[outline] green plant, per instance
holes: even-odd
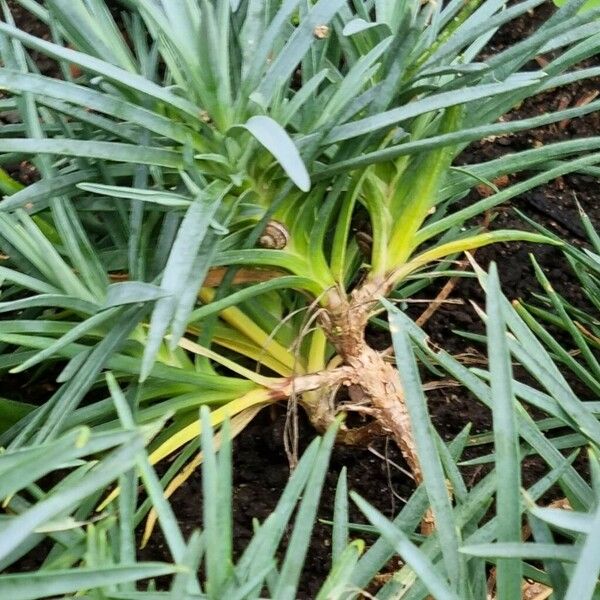
[[[598,7],[599,5],[598,0],[589,0],[582,6],[581,10],[582,12],[587,10],[591,10]],[[561,0],[553,0],[556,6],[560,6],[564,4],[565,3]]]
[[[375,416],[374,422],[357,429],[342,428],[338,437],[354,444],[382,430],[391,431],[418,479],[420,472],[405,401],[394,368],[365,341],[364,333],[379,297],[409,293],[435,275],[445,275],[458,253],[497,241],[543,239],[527,232],[484,231],[471,219],[537,185],[574,170],[586,172],[600,160],[598,137],[557,143],[463,168],[452,167],[453,160],[469,142],[583,115],[598,108],[598,102],[524,120],[498,121],[511,108],[536,93],[599,74],[598,68],[573,68],[598,51],[600,41],[593,22],[598,10],[578,15],[584,0],[571,0],[527,39],[479,63],[478,56],[496,30],[542,2],[529,0],[507,8],[495,0],[441,3],[327,0],[308,2],[123,0],[120,21],[115,21],[102,0],[18,0],[49,27],[53,42],[37,38],[15,28],[5,3],[0,32],[2,59],[0,86],[12,94],[1,103],[1,111],[17,111],[21,120],[0,139],[2,162],[31,159],[42,179],[24,189],[3,175],[4,200],[0,205],[0,240],[7,258],[1,269],[4,299],[0,309],[13,317],[0,323],[0,339],[6,344],[0,367],[19,371],[59,361],[61,387],[49,401],[6,430],[1,439],[12,448],[47,441],[82,422],[102,430],[116,421],[112,401],[97,397],[105,388],[101,370],[110,367],[134,398],[136,420],[141,424],[173,410],[176,418],[153,443],[151,459],[157,461],[188,444],[182,456],[189,459],[199,430],[198,405],[211,405],[214,426],[230,415],[236,431],[266,403],[296,398],[320,432],[326,430],[341,409]],[[458,204],[474,184],[519,171],[528,177],[462,209]],[[54,58],[63,78],[40,75],[26,48]],[[526,71],[523,66],[540,53],[553,56],[543,71]],[[353,401],[341,404],[332,399],[339,385],[351,386]],[[358,248],[369,232],[366,254]],[[368,223],[355,237],[352,226]]]
[[[437,540],[428,539],[420,548],[439,569],[444,563],[450,584],[455,573],[454,591],[461,598],[487,598],[486,569],[474,559],[479,556],[496,567],[496,597],[501,600],[521,597],[522,576],[550,587],[557,598],[597,598],[599,587],[598,541],[593,524],[598,518],[597,490],[593,482],[598,472],[598,451],[600,440],[599,404],[578,398],[561,373],[559,366],[501,292],[496,271],[493,265],[489,276],[472,263],[487,296],[486,312],[479,310],[486,323],[488,370],[469,369],[442,349],[435,347],[423,332],[401,312],[388,304],[390,322],[400,376],[404,387],[412,423],[421,423],[419,459],[424,469],[424,482],[438,527]],[[452,470],[435,431],[428,422],[426,405],[410,343],[424,352],[434,364],[456,379],[493,412],[493,432],[470,437],[469,445],[494,443],[494,453],[461,463],[464,465],[489,464],[495,469],[471,490],[467,490],[458,470]],[[550,472],[524,494],[521,490],[522,460],[536,454],[546,463]],[[490,505],[491,496],[480,497],[476,491],[490,484],[495,491],[495,516],[486,523],[466,525],[461,516],[472,500],[477,499],[478,519],[483,519]],[[571,511],[540,507],[534,503],[557,481]],[[593,485],[589,486],[571,465],[578,452],[565,457],[562,452],[587,447]],[[401,532],[363,504],[370,519],[388,542],[394,535],[399,548],[403,538]],[[411,569],[396,574],[380,595],[385,598],[398,594],[411,579]],[[512,373],[512,360],[527,369],[534,383],[523,384]],[[427,592],[417,583],[403,598],[423,598]],[[451,508],[444,476],[449,481],[456,507]],[[545,415],[534,420],[527,409],[527,404]],[[524,517],[530,526],[530,535],[521,528]]]
[[[416,436],[418,458],[423,470],[423,480],[392,522],[349,489],[345,469],[339,474],[331,532],[332,567],[316,598],[320,600],[354,600],[367,588],[375,598],[486,600],[490,594],[490,567],[496,567],[496,600],[520,598],[523,578],[541,583],[558,598],[585,600],[598,597],[598,544],[599,404],[580,401],[569,386],[556,378],[557,366],[503,295],[493,266],[489,276],[476,267],[477,274],[487,293],[486,319],[489,371],[470,369],[434,345],[407,316],[386,301],[399,371]],[[262,523],[256,523],[254,536],[237,560],[232,560],[232,513],[231,433],[228,421],[218,435],[213,432],[207,407],[202,407],[202,448],[203,528],[185,540],[164,494],[144,446],[163,424],[136,426],[131,409],[133,397],[122,391],[111,372],[106,379],[121,427],[100,434],[83,427],[36,446],[6,452],[0,456],[0,497],[12,512],[0,519],[0,566],[7,568],[46,538],[54,545],[36,573],[0,574],[0,593],[13,600],[31,600],[58,594],[106,600],[167,600],[296,598],[330,454],[340,422],[308,446],[294,470],[273,513]],[[441,369],[454,377],[493,411],[493,432],[473,437],[468,426],[450,443],[444,442],[432,426],[415,356],[418,347]],[[151,506],[155,509],[174,564],[136,563],[135,529]],[[468,462],[489,464],[489,470],[474,485],[466,482],[460,460],[466,445],[493,443],[494,453]],[[533,451],[547,464],[547,472],[524,491],[521,487],[522,461]],[[105,485],[117,479],[123,490],[117,503],[99,515],[93,511]],[[541,501],[558,483],[572,510],[544,506]],[[587,447],[592,482],[585,481],[572,465],[579,450]],[[173,573],[170,583],[135,588],[131,581]],[[371,525],[354,525],[349,517],[349,498],[359,506]],[[515,378],[510,369],[515,358],[533,375],[526,385]],[[571,435],[551,438],[550,420],[558,421]],[[62,482],[47,490],[43,477],[58,471],[64,476]],[[427,514],[434,518],[435,529],[425,536],[418,531]],[[546,413],[548,418],[534,420],[526,409],[529,404]],[[401,566],[391,573],[384,570],[394,556],[401,558]],[[99,452],[109,452],[100,462],[91,458]],[[523,519],[529,524],[530,534],[521,529]]]
[[[62,597],[93,588],[103,588],[107,590],[131,589],[133,582],[179,572],[182,578],[184,570],[169,564],[141,562],[135,560],[134,530],[121,529],[120,541],[116,536],[119,528],[114,515],[103,514],[96,518],[94,514],[95,504],[107,486],[117,479],[127,488],[120,504],[122,520],[133,517],[124,510],[134,488],[128,484],[134,481],[134,470],[146,445],[161,427],[160,423],[130,430],[118,429],[93,434],[88,427],[77,428],[48,442],[14,451],[4,451],[0,456],[1,488],[0,493],[5,511],[0,520],[0,590],[3,597],[15,600],[32,600],[45,597]],[[7,573],[6,568],[18,566],[18,561],[45,540],[51,542],[52,547],[41,567],[35,572]],[[47,475],[63,475],[55,485],[39,482]],[[154,489],[148,484],[153,500],[159,505],[156,490],[161,487],[154,473]],[[100,461],[93,458],[100,453],[105,454]]]
[[[96,434],[83,426],[53,440],[0,455],[1,496],[8,511],[0,521],[0,570],[4,571],[44,541],[51,542],[51,550],[36,572],[4,573],[0,576],[0,595],[11,600],[33,600],[46,597],[80,597],[83,592],[96,599],[172,598],[183,599],[258,598],[265,584],[276,598],[294,598],[312,529],[336,429],[332,427],[323,440],[317,439],[308,447],[289,481],[277,507],[263,524],[258,524],[252,541],[234,565],[232,555],[232,487],[230,430],[227,423],[219,438],[221,447],[217,458],[208,409],[204,406],[202,445],[205,460],[203,464],[203,532],[196,531],[186,541],[170,506],[164,498],[160,480],[150,464],[145,446],[163,425],[162,421],[141,428],[135,425],[128,401],[110,372],[106,378],[121,422],[121,428]],[[136,562],[136,526],[151,506],[155,510],[174,564]],[[358,541],[345,544],[319,598],[333,598],[332,593],[344,584],[361,552],[362,545]],[[117,506],[101,514],[94,513],[96,504],[108,485],[117,480],[123,490]],[[173,574],[169,592],[157,592],[151,581],[146,592],[137,591],[134,582]],[[275,556],[296,508],[295,524],[283,560],[278,565]],[[44,479],[59,474],[61,481],[48,489]],[[205,576],[200,584],[198,573],[199,564],[204,564]],[[99,453],[108,453],[99,462],[92,458]]]
[[[295,598],[337,428],[333,426],[323,439],[315,439],[306,449],[271,515],[262,524],[255,523],[255,534],[237,561],[233,561],[231,433],[228,422],[217,437],[213,435],[208,409],[204,406],[202,418],[203,528],[185,540],[169,504],[163,499],[161,484],[143,447],[164,423],[158,422],[141,428],[135,426],[128,401],[110,372],[107,381],[121,421],[121,429],[95,434],[87,428],[79,428],[52,441],[0,455],[1,496],[9,512],[2,518],[0,534],[0,570],[4,571],[45,540],[53,543],[46,559],[36,573],[0,574],[0,594],[12,600],[30,600],[62,594],[114,600],[139,599],[258,598],[265,586],[271,598]],[[317,597],[322,600],[348,597],[350,579],[364,549],[362,540],[349,540],[347,484],[344,471],[340,476],[332,543],[332,567]],[[155,509],[174,564],[136,563],[135,528],[151,506]],[[123,490],[117,506],[99,515],[93,510],[105,487],[117,479]],[[146,591],[137,590],[134,581],[173,574],[169,592],[157,592],[151,584]],[[44,484],[35,482],[61,471],[63,481],[47,490]],[[463,436],[449,447],[454,459],[458,457],[467,437]],[[380,567],[378,561],[361,567],[362,577],[370,570],[373,579]],[[291,532],[281,561],[275,556],[289,527]],[[92,455],[113,450],[99,463],[91,459]],[[418,505],[424,510],[426,497],[420,494]],[[199,581],[198,568],[204,566],[204,579]]]
[[[316,438],[303,453],[273,513],[262,523],[255,523],[255,534],[237,561],[233,561],[231,432],[228,421],[217,437],[213,433],[207,408],[203,407],[202,424],[203,528],[185,540],[169,504],[163,498],[161,484],[143,447],[164,423],[158,422],[141,428],[135,426],[128,401],[111,373],[107,374],[108,385],[121,420],[121,429],[95,434],[87,428],[77,429],[52,441],[0,455],[1,496],[8,510],[0,524],[0,570],[17,565],[19,560],[46,540],[53,546],[37,572],[4,573],[0,575],[0,594],[12,600],[30,600],[63,594],[67,597],[101,598],[105,600],[219,599],[224,597],[246,599],[263,597],[263,588],[271,598],[295,599],[338,424],[321,440]],[[332,535],[332,567],[316,598],[332,600],[356,595],[349,581],[360,563],[360,576],[372,580],[381,567],[380,560],[361,562],[365,544],[360,538],[351,540],[345,470],[340,474]],[[136,563],[136,527],[151,506],[156,512],[174,564]],[[99,515],[93,510],[105,487],[117,479],[123,490],[117,505]],[[157,591],[152,581],[142,589],[133,585],[135,581],[174,574],[168,591]],[[456,461],[467,439],[464,435],[451,444],[448,450]],[[410,506],[424,512],[427,500],[421,491]],[[49,488],[41,480],[60,472],[63,481]],[[378,544],[379,552],[395,552],[383,539]],[[280,561],[275,556],[284,539],[288,538]],[[98,463],[90,457],[100,452],[110,452]],[[198,579],[198,567],[203,566],[203,580]],[[409,561],[420,555],[415,547]]]
[[[571,371],[573,375],[595,395],[600,392],[600,365],[596,356],[597,352],[600,347],[600,323],[598,319],[600,308],[600,239],[589,218],[583,210],[579,208],[582,223],[588,237],[591,249],[578,247],[567,243],[563,246],[563,253],[574,274],[589,308],[585,309],[575,306],[560,295],[553,287],[551,282],[532,256],[532,260],[536,277],[543,289],[543,294],[535,294],[532,301],[519,300],[514,302],[515,307],[524,320],[553,354],[558,362]],[[573,346],[573,350],[567,349],[552,333],[552,328],[558,328]],[[549,237],[559,239],[554,233],[521,215],[533,226]]]

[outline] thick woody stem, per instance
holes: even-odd
[[[412,434],[410,419],[406,406],[400,380],[396,369],[390,364],[384,361],[383,357],[375,350],[364,344],[357,356],[347,358],[349,363],[359,375],[359,384],[363,392],[370,401],[372,406],[377,412],[377,419],[391,435],[401,451],[411,470],[417,484],[422,483],[422,474]]]
[[[328,299],[329,311],[321,322],[329,338],[344,360],[345,366],[350,367],[352,373],[351,380],[359,389],[363,397],[375,411],[376,417],[381,426],[391,434],[411,469],[417,484],[422,482],[422,474],[411,429],[410,419],[406,406],[399,376],[396,369],[384,360],[383,356],[368,345],[364,337],[369,315],[377,300],[386,290],[386,283],[370,280],[352,292],[350,299],[340,290],[331,291]]]
[[[374,307],[378,298],[385,290],[385,283],[370,280],[359,287],[348,297],[340,290],[331,290],[327,299],[328,309],[321,317],[321,325],[343,360],[342,366],[312,374],[297,376],[282,381],[281,386],[272,390],[273,399],[282,399],[304,394],[311,402],[303,402],[312,422],[318,431],[324,431],[335,418],[336,408],[333,404],[332,397],[336,389],[343,385],[350,388],[356,405],[362,407],[375,416],[375,422],[363,427],[341,430],[340,441],[351,444],[363,443],[384,432],[389,433],[395,441],[412,471],[417,484],[422,483],[422,474],[411,429],[411,425],[398,372],[392,365],[385,361],[383,355],[369,346],[364,337],[370,312]]]

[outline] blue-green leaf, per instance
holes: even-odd
[[[309,174],[297,148],[287,132],[274,120],[266,116],[256,116],[250,118],[244,126],[276,159],[288,176],[302,191],[306,192],[310,190],[311,184]]]

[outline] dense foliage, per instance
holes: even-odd
[[[385,538],[376,562],[347,536],[347,518],[341,508],[334,527],[334,565],[322,598],[352,597],[346,586],[365,587],[396,549],[407,564],[381,590],[379,598],[393,597],[404,586],[406,598],[485,598],[486,559],[497,560],[498,598],[516,598],[523,573],[575,598],[596,585],[595,546],[584,535],[596,518],[596,491],[578,475],[558,449],[591,445],[590,466],[596,472],[596,410],[573,392],[556,364],[566,364],[595,393],[598,389],[596,320],[558,298],[537,269],[549,297],[538,305],[511,305],[501,296],[495,274],[479,276],[488,293],[489,371],[471,370],[427,342],[421,331],[387,301],[410,296],[435,279],[453,274],[453,260],[463,252],[500,241],[522,240],[561,244],[550,232],[488,230],[491,209],[567,172],[598,174],[600,136],[563,141],[459,168],[455,160],[470,142],[575,118],[599,109],[600,100],[525,119],[504,119],[509,110],[545,91],[600,75],[600,67],[580,67],[600,49],[599,8],[583,11],[585,0],[567,1],[532,35],[499,52],[488,45],[497,30],[544,2],[528,0],[507,6],[501,0],[452,0],[446,4],[377,0],[119,0],[18,0],[48,31],[47,40],[18,29],[4,0],[0,25],[0,113],[8,122],[0,137],[0,166],[22,162],[35,180],[25,188],[0,167],[1,322],[0,370],[57,379],[57,392],[37,405],[8,396],[0,401],[0,468],[7,472],[2,494],[11,511],[1,532],[6,567],[49,536],[56,544],[35,582],[17,574],[0,579],[14,598],[75,591],[99,582],[93,598],[135,598],[130,581],[175,572],[171,597],[257,597],[265,585],[274,598],[294,598],[332,438],[357,445],[385,432],[395,439],[420,486],[393,528],[359,499],[355,500]],[[325,439],[311,447],[303,481],[296,470],[277,513],[259,529],[254,543],[234,568],[231,556],[229,442],[264,406],[286,400],[291,416],[299,404]],[[457,466],[467,434],[447,448],[430,424],[413,352],[437,373],[448,372],[494,412],[495,471],[469,491]],[[166,499],[200,463],[197,437],[204,430],[205,531],[185,542]],[[565,527],[575,545],[556,547],[546,522],[557,523],[529,503],[558,480],[576,513]],[[146,535],[158,516],[175,565],[135,565],[134,529],[151,509]],[[522,502],[519,475],[521,453],[539,453],[552,471]],[[387,308],[397,367],[364,337],[368,324]],[[568,255],[597,307],[597,255],[569,249]],[[550,337],[545,323],[566,329],[582,354],[585,366]],[[226,446],[217,465],[207,431],[229,420]],[[283,564],[274,560],[285,526],[304,491]],[[524,365],[538,383],[530,386],[512,381],[509,355]],[[531,515],[535,547],[520,544],[523,511]],[[419,523],[432,518],[436,531],[426,538],[412,536]],[[520,404],[531,403],[549,416],[538,425]],[[52,489],[40,477],[68,469],[70,474]],[[569,428],[567,446],[545,435],[557,427]],[[468,193],[480,183],[492,192],[472,203]],[[168,457],[173,459],[160,482],[152,466]],[[135,487],[139,474],[150,499],[137,503]],[[496,520],[485,521],[486,512],[496,495]],[[206,585],[195,574],[204,557]],[[510,184],[500,190],[495,182],[511,173]],[[39,55],[54,65],[41,74]],[[574,576],[565,564],[580,557]],[[543,570],[521,559],[545,560]]]
[[[557,598],[591,598],[598,580],[598,451],[600,440],[597,402],[582,402],[563,379],[550,354],[539,344],[499,289],[495,270],[488,276],[475,266],[482,285],[488,289],[487,315],[489,371],[470,370],[441,349],[432,347],[423,332],[398,310],[389,306],[389,317],[412,422],[418,435],[417,450],[425,478],[392,523],[355,493],[350,495],[373,526],[349,523],[349,491],[344,469],[339,476],[332,526],[332,568],[317,598],[356,599],[361,589],[373,589],[375,578],[396,553],[405,564],[388,578],[375,597],[425,598],[431,595],[437,599],[487,598],[489,573],[486,559],[497,566],[497,598],[512,598],[521,593],[521,576],[540,583],[539,593],[553,589]],[[122,427],[98,433],[83,427],[33,447],[7,453],[0,457],[1,496],[12,514],[1,519],[0,563],[5,569],[47,538],[53,547],[38,572],[0,575],[0,591],[4,597],[25,600],[87,590],[90,598],[145,600],[217,598],[295,598],[337,427],[333,426],[322,440],[315,440],[303,454],[272,514],[261,524],[242,555],[232,561],[232,501],[230,424],[216,437],[211,430],[209,411],[203,407],[203,530],[185,540],[144,447],[164,422],[136,428],[130,405],[111,372],[106,378]],[[431,425],[411,343],[425,352],[437,367],[461,381],[493,414],[493,434],[471,437],[468,428],[447,445]],[[136,562],[136,528],[152,505],[156,513],[174,564]],[[490,465],[490,469],[475,485],[469,486],[458,468],[466,445],[493,443],[494,453],[469,462]],[[548,464],[548,473],[524,491],[520,487],[520,462],[534,451]],[[100,515],[93,510],[109,483],[118,479],[122,491],[117,504]],[[132,582],[174,573],[169,591],[135,591]],[[580,448],[587,446],[593,480],[590,486],[572,466]],[[559,507],[537,504],[558,482],[565,496]],[[517,358],[534,378],[529,384],[512,379],[510,363]],[[34,483],[60,468],[61,482],[46,489]],[[419,530],[432,507],[437,528],[424,537]],[[550,416],[537,422],[527,412],[529,405]],[[528,521],[531,540],[523,539],[521,519]],[[289,526],[290,530],[283,553],[277,553]],[[201,563],[203,579],[196,577]],[[102,451],[102,461],[92,458]]]
[[[500,2],[452,2],[446,6],[415,3],[348,3],[341,0],[305,4],[298,2],[125,2],[117,22],[101,1],[52,0],[45,3],[21,2],[49,26],[54,42],[33,37],[12,26],[9,12],[0,27],[3,36],[1,86],[15,94],[1,105],[5,111],[17,110],[23,124],[12,128],[21,136],[0,139],[5,161],[29,157],[42,179],[3,200],[0,238],[5,251],[3,311],[20,317],[2,324],[1,339],[9,345],[2,364],[16,372],[68,360],[58,379],[64,383],[48,403],[2,437],[15,448],[30,440],[46,440],[79,423],[102,424],[115,419],[111,403],[105,400],[79,407],[107,365],[124,385],[137,387],[136,418],[140,423],[174,410],[176,421],[158,440],[155,461],[196,437],[198,405],[224,406],[212,414],[215,423],[226,414],[249,414],[268,403],[294,395],[320,430],[325,430],[339,408],[330,404],[331,387],[351,380],[378,414],[380,424],[391,431],[418,473],[401,396],[390,401],[380,384],[396,377],[362,337],[378,296],[412,291],[424,271],[448,269],[456,253],[498,240],[538,238],[525,232],[483,231],[469,219],[555,176],[598,163],[598,137],[562,142],[458,169],[450,165],[467,142],[595,111],[598,102],[522,121],[497,121],[511,107],[538,92],[596,75],[598,68],[573,68],[598,49],[592,12],[578,13],[581,2],[572,2],[558,11],[535,35],[481,62],[478,58],[496,29],[540,3],[534,0],[505,9]],[[476,203],[464,207],[458,203],[474,184],[522,170],[530,175]],[[26,47],[57,60],[61,78],[39,74]],[[541,52],[553,57],[543,71],[523,70]],[[248,360],[262,364],[274,377],[246,368]],[[349,441],[366,433],[349,431]]]

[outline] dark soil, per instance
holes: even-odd
[[[252,518],[264,520],[273,509],[289,477],[288,461],[283,446],[284,408],[272,412],[264,411],[234,442],[234,495],[235,551],[241,552],[252,535]],[[335,448],[321,501],[320,518],[327,519],[331,517],[336,482],[341,466],[347,466],[349,487],[359,493],[388,516],[395,514],[414,488],[413,481],[393,464],[405,465],[394,444],[379,440],[371,449]],[[595,180],[584,175],[575,174],[563,177],[518,198],[497,211],[491,227],[523,229],[524,223],[511,208],[516,207],[573,243],[583,244],[585,240],[577,217],[576,198],[596,223],[600,224],[600,188]],[[526,297],[538,290],[529,255],[533,254],[559,292],[575,305],[585,304],[581,292],[559,250],[554,247],[521,243],[498,244],[479,250],[475,259],[485,268],[494,260],[498,265],[504,292],[510,298]],[[462,304],[443,304],[424,327],[435,342],[443,342],[445,349],[455,354],[479,351],[462,338],[453,334],[454,330],[481,332],[481,323],[468,301],[484,305],[484,296],[476,281],[463,278],[452,291],[451,298],[461,300]],[[487,160],[508,153],[560,140],[600,134],[600,114],[596,113],[576,120],[473,145],[460,158],[465,164]],[[490,430],[491,422],[490,412],[458,388],[447,388],[428,393],[429,405],[434,423],[445,439],[452,439],[471,421],[474,433]],[[330,564],[330,528],[320,522],[315,529],[307,560],[299,598],[313,598]],[[590,81],[550,92],[526,102],[511,114],[509,118],[522,118],[573,105],[599,86],[600,81]],[[201,476],[197,472],[172,498],[173,508],[185,534],[201,525]],[[547,3],[499,32],[492,41],[494,52],[530,35],[553,8]],[[142,554],[145,559],[170,559],[159,531]],[[535,481],[545,470],[538,460],[524,462],[524,483]],[[15,7],[15,16],[19,25],[38,34],[42,32],[25,17],[22,10]],[[300,417],[300,444],[303,448],[314,434],[306,422]],[[36,56],[41,71],[54,69],[52,62]],[[414,304],[408,308],[411,315],[418,316],[424,305]],[[421,298],[433,298],[438,291],[432,285]],[[355,510],[351,519],[362,522],[361,515]],[[480,199],[475,190],[467,201]],[[477,478],[477,470],[471,470],[471,475]]]

